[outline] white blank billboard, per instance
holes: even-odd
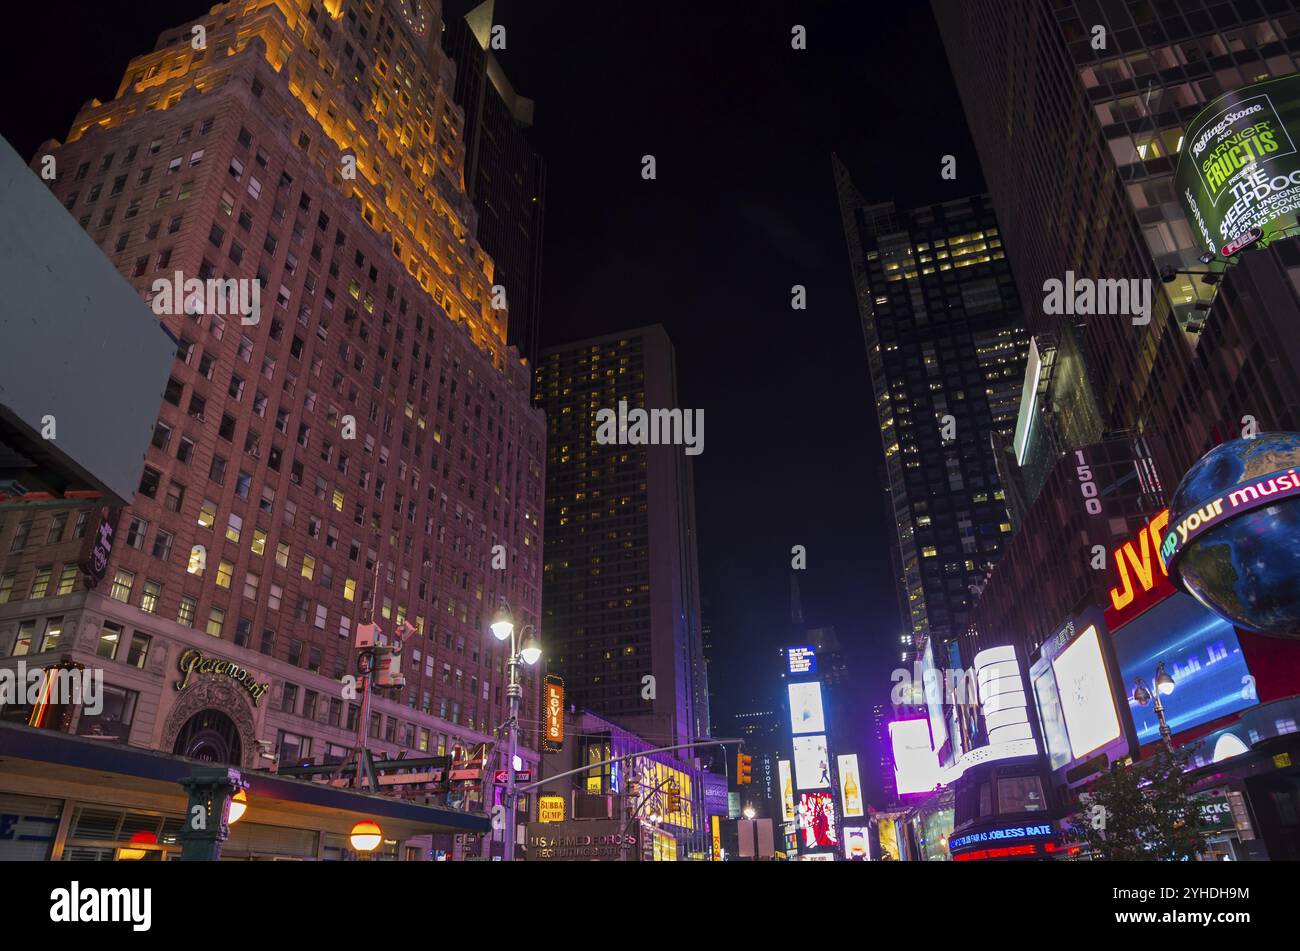
[[[793,740],[796,785],[799,790],[830,788],[830,782],[826,738],[823,734],[814,736],[796,736]]]
[[[1073,759],[1080,759],[1120,737],[1122,729],[1115,703],[1113,690],[1099,638],[1098,628],[1092,624],[1052,661],[1061,707],[1064,713]]]
[[[806,683],[793,683],[788,686],[789,704],[791,720],[791,730],[793,734],[826,733],[824,713],[820,683],[815,681]]]

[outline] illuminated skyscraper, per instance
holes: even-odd
[[[597,412],[625,402],[629,409],[677,407],[675,354],[663,327],[655,325],[544,350],[537,365],[535,399],[547,415],[546,539],[543,606],[552,669],[565,676],[568,702],[611,718],[667,745],[710,735],[708,685],[701,638],[693,485],[689,459],[682,445],[601,444],[597,440]]]
[[[965,630],[973,591],[997,557],[1011,527],[989,434],[1012,438],[1029,340],[1021,326],[1019,299],[987,195],[899,212],[892,203],[867,204],[857,192],[847,169],[836,158],[833,163],[878,414],[892,507],[906,629],[897,648],[901,665],[910,666],[928,636],[945,642]]]
[[[1161,474],[1171,485],[1208,446],[1241,431],[1236,399],[1212,386],[1216,342],[1203,354],[1211,287],[1185,273],[1163,284],[1160,269],[1202,270],[1192,232],[1177,202],[1172,180],[1186,125],[1212,98],[1252,82],[1293,73],[1300,62],[1300,13],[1291,2],[1239,3],[1109,3],[1090,0],[934,0],[933,5],[1017,277],[1025,293],[1025,322],[1035,334],[1045,334],[1056,348],[1050,383],[1045,382],[1037,410],[1051,415],[1066,447],[1083,447],[1114,431],[1158,432],[1166,438],[1173,461],[1163,463]],[[1137,325],[1123,316],[1065,317],[1043,313],[1043,283],[1066,278],[1068,272],[1084,278],[1145,279],[1154,289],[1149,323]],[[1282,425],[1284,402],[1269,395],[1267,412],[1257,405],[1252,413],[1265,429]],[[1268,356],[1246,355],[1259,377],[1274,377]],[[1244,358],[1237,354],[1224,363],[1235,376]]]
[[[464,185],[464,116],[451,99],[452,66],[439,45],[438,8],[424,1],[360,3],[254,0],[216,5],[202,19],[161,33],[154,50],[132,59],[114,99],[85,105],[63,143],[47,142],[32,163],[51,155],[59,172],[50,189],[144,299],[162,304],[175,277],[232,279],[260,289],[260,312],[242,315],[203,299],[154,309],[181,346],[164,389],[135,501],[107,519],[117,530],[102,584],[89,591],[76,563],[99,511],[35,510],[5,517],[0,539],[0,653],[48,658],[62,653],[105,671],[106,713],[80,719],[80,733],[246,767],[266,767],[262,746],[287,760],[341,756],[355,741],[358,708],[339,688],[352,666],[353,633],[370,615],[387,630],[408,620],[418,631],[406,645],[406,687],[375,700],[367,730],[377,752],[443,752],[454,744],[490,741],[506,714],[504,649],[485,632],[497,598],[508,598],[518,625],[540,621],[544,423],[529,401],[529,371],[506,341],[506,314],[490,306],[494,264],[475,239],[475,215]],[[536,671],[526,674],[524,724],[538,722]],[[178,659],[197,654],[218,666],[184,681]],[[536,763],[536,729],[525,729],[525,758]],[[244,671],[245,687],[220,670]]]

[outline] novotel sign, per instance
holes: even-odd
[[[791,647],[787,649],[789,674],[815,674],[817,670],[816,665],[816,653],[812,647]]]
[[[950,853],[971,847],[996,842],[1002,842],[1010,840],[1022,840],[1034,838],[1052,838],[1056,834],[1052,824],[1021,825],[998,828],[951,837],[949,841]]]

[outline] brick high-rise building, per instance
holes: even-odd
[[[543,603],[551,669],[565,676],[568,702],[625,723],[645,736],[681,744],[710,734],[707,678],[701,641],[693,482],[683,445],[600,445],[597,440],[597,412],[625,402],[629,408],[671,409],[677,406],[675,358],[670,340],[658,325],[571,343],[544,351],[536,368],[535,400],[547,413],[546,539]],[[653,699],[649,695],[647,676],[653,676]]]
[[[496,264],[495,282],[504,288],[509,304],[507,338],[531,362],[535,362],[539,343],[541,276],[546,166],[524,133],[533,123],[534,101],[517,94],[492,50],[494,0],[484,0],[463,18],[448,20],[443,35],[443,47],[456,64],[454,99],[464,112],[465,172],[467,188],[478,214],[477,236]]]
[[[833,164],[874,391],[895,525],[905,628],[898,654],[903,667],[914,662],[927,637],[947,641],[965,630],[975,586],[997,559],[1011,527],[990,435],[1013,436],[1029,338],[1021,327],[1019,299],[987,195],[899,212],[892,203],[868,204],[856,190],[846,167],[836,158]]]
[[[45,660],[64,654],[103,671],[108,695],[102,715],[81,714],[78,733],[246,767],[266,767],[268,747],[285,760],[341,756],[354,742],[356,709],[339,682],[354,670],[353,634],[369,610],[386,630],[407,619],[418,631],[405,648],[406,688],[375,700],[367,730],[377,752],[441,753],[454,744],[488,741],[507,714],[504,648],[485,630],[498,597],[507,598],[520,625],[540,617],[544,423],[529,401],[528,369],[506,342],[505,315],[489,305],[494,265],[475,240],[473,207],[463,185],[463,116],[450,97],[453,68],[439,45],[438,8],[428,3],[258,0],[215,5],[207,16],[162,34],[153,50],[131,60],[115,99],[85,105],[63,143],[47,142],[32,163],[53,155],[59,173],[49,187],[144,299],[155,298],[155,281],[215,277],[261,282],[257,320],[200,303],[160,317],[181,345],[163,394],[136,499],[116,517],[117,535],[102,583],[89,591],[76,567],[85,534],[94,533],[97,510],[29,510],[4,514],[0,543],[0,654]],[[525,672],[524,758],[536,764],[537,672]],[[192,46],[196,24],[206,28],[204,49]],[[507,568],[493,571],[494,549]]]

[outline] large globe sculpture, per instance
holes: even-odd
[[[1161,549],[1172,577],[1209,609],[1244,629],[1273,636],[1300,639],[1300,433],[1271,433],[1223,443],[1203,456],[1185,475],[1170,502],[1170,520]]]

